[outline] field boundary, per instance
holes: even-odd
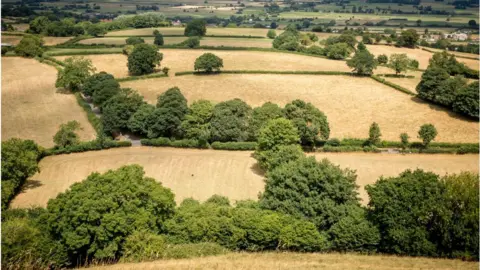
[[[261,36],[243,35],[206,35],[199,38],[205,38],[203,37],[210,38],[236,38],[257,39],[269,39],[265,36]],[[120,38],[139,37],[143,38],[148,37],[154,37],[153,33],[152,35],[125,35],[111,36],[93,37],[96,38]],[[188,36],[182,35],[162,34],[163,37],[183,37],[188,38]]]
[[[308,75],[341,75],[348,76],[365,77],[369,76],[364,76],[349,72],[331,71],[280,71],[258,70],[223,70],[221,71],[209,73],[196,71],[188,71],[176,72],[174,76],[194,75],[199,76],[208,76],[222,74],[275,74]]]
[[[462,58],[467,59],[480,61],[480,58],[478,57],[474,58],[476,57],[463,56],[459,55],[455,55],[446,50],[439,49],[437,50],[441,50],[453,55],[457,58]],[[423,50],[431,53],[437,53],[437,51],[435,51],[428,49],[424,47],[420,47],[422,51]],[[467,52],[462,52],[465,53]],[[474,55],[476,54],[471,54]]]
[[[167,77],[169,76],[163,73],[155,73],[153,74],[144,75],[136,76],[131,76],[120,78],[118,78],[114,79],[118,82],[132,81],[139,80],[155,78],[162,78]]]
[[[413,92],[405,88],[394,83],[388,81],[383,78],[381,78],[376,75],[372,75],[369,77],[376,81],[383,84],[395,89],[399,91],[409,95],[416,96],[416,93]]]

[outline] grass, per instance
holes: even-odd
[[[172,87],[178,86],[189,102],[201,99],[205,99],[219,102],[239,97],[251,106],[259,106],[268,101],[276,103],[282,106],[296,99],[304,100],[313,104],[327,115],[331,130],[330,138],[350,138],[367,137],[370,124],[377,121],[381,129],[383,140],[398,141],[400,133],[405,132],[412,138],[416,138],[420,126],[426,123],[431,123],[435,125],[438,131],[437,141],[448,142],[478,142],[479,125],[476,121],[468,120],[440,107],[426,103],[417,98],[402,93],[369,78],[346,76],[314,75],[240,74],[217,74],[210,76],[184,76],[128,82],[121,83],[121,87],[129,87],[137,90],[145,97],[146,101],[155,104],[158,95]]]
[[[113,31],[106,34],[107,37],[118,36],[153,36],[153,30],[158,29],[163,35],[173,35],[184,36],[184,27],[163,27],[161,28],[152,28],[132,29],[116,31]],[[211,36],[258,36],[265,37],[269,29],[253,28],[207,28],[207,32],[206,35]],[[278,34],[283,31],[277,31],[277,35]]]
[[[252,151],[231,151],[186,149],[159,147],[129,147],[120,149],[113,149],[46,157],[40,161],[40,172],[31,177],[31,181],[35,181],[39,184],[19,194],[13,201],[11,205],[15,208],[33,205],[45,206],[49,199],[66,190],[74,183],[83,180],[93,171],[103,172],[128,164],[138,164],[144,167],[147,176],[153,177],[174,191],[177,203],[189,197],[204,201],[212,195],[217,194],[229,197],[232,202],[244,199],[257,199],[257,194],[264,190],[263,174],[258,168],[255,159],[251,157]],[[421,168],[441,174],[465,171],[478,171],[479,155],[419,155],[347,153],[314,153],[317,160],[327,158],[343,168],[348,167],[357,171],[358,178],[357,183],[360,187],[360,197],[366,202],[368,198],[363,188],[365,185],[374,183],[381,175],[388,176],[395,176],[404,170],[410,168]]]
[[[40,145],[45,147],[49,147],[53,146],[53,137],[58,130],[60,124],[73,120],[79,121],[83,129],[79,133],[81,140],[90,140],[95,138],[95,132],[81,108],[76,103],[75,96],[68,93],[63,93],[56,90],[55,83],[57,72],[55,68],[39,62],[33,59],[15,57],[2,58],[2,141],[14,137],[25,139],[32,139]]]
[[[234,269],[239,270],[262,269],[268,270],[273,269],[277,270],[304,269],[310,270],[315,269],[325,269],[336,270],[345,269],[358,270],[362,269],[381,270],[395,270],[399,269],[406,270],[420,269],[427,270],[471,270],[478,269],[478,262],[467,262],[456,260],[441,259],[417,257],[406,257],[383,255],[366,255],[351,253],[321,253],[265,252],[249,253],[244,252],[240,253],[229,253],[225,255],[175,260],[160,260],[151,262],[135,263],[126,263],[103,266],[97,266],[88,269],[111,270],[152,269],[168,269],[172,270],[197,269]]]

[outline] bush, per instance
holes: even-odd
[[[140,37],[138,37],[132,36],[134,37],[130,37],[126,39],[126,44],[129,45],[135,45],[145,43],[144,39]]]
[[[156,46],[151,45],[147,44],[139,44],[134,47],[132,53],[128,57],[128,70],[131,75],[141,75],[153,73],[156,66],[159,66],[161,61],[164,55],[158,52]]]
[[[344,43],[338,43],[326,46],[325,50],[326,52],[326,56],[330,59],[340,60],[343,59],[347,58],[350,54],[351,53],[351,49],[348,44]]]
[[[224,196],[216,195],[212,195],[210,198],[205,201],[205,203],[211,203],[215,204],[219,206],[230,206],[230,202],[228,198]]]
[[[228,251],[225,248],[215,243],[193,243],[191,244],[187,244],[169,245],[165,250],[163,256],[164,259],[184,259],[198,257],[214,256],[224,254]]]
[[[300,140],[297,128],[295,126],[290,120],[283,118],[279,118],[268,121],[266,124],[260,131],[258,137],[258,145],[257,150],[260,151],[271,150],[281,145],[286,145],[297,144]]]
[[[452,107],[455,112],[458,112],[468,116],[478,118],[479,116],[479,82],[477,81],[469,84],[469,85],[462,88],[456,94]]]
[[[123,54],[128,56],[132,53],[135,46],[133,45],[127,45],[123,47],[122,52]]]
[[[435,127],[431,124],[426,124],[422,125],[418,133],[418,138],[422,139],[424,149],[425,148],[427,148],[431,141],[434,140],[434,139],[438,133]]]
[[[325,55],[325,50],[322,48],[318,46],[314,45],[312,46],[311,46],[306,49],[306,53],[314,55],[318,55],[321,56]]]
[[[162,34],[161,33],[158,33],[154,34],[154,41],[153,43],[158,46],[163,46],[164,44],[164,39]]]
[[[195,60],[194,69],[194,70],[199,71],[203,70],[207,73],[211,73],[214,70],[218,72],[223,66],[223,60],[217,56],[211,53],[205,53],[199,57]]]
[[[259,165],[263,170],[268,171],[273,169],[279,166],[287,163],[291,161],[295,161],[303,157],[304,157],[304,153],[300,146],[292,144],[294,145],[280,145],[271,150],[261,151],[255,151],[254,155]]]
[[[268,121],[279,118],[283,116],[283,112],[281,108],[276,104],[269,102],[265,102],[262,106],[254,108],[249,123],[249,140],[257,140],[258,135],[260,131]]]
[[[194,36],[195,37],[190,37],[185,40],[182,42],[178,44],[178,46],[182,46],[190,48],[196,48],[200,46],[200,39],[198,37]]]
[[[274,39],[276,36],[276,31],[272,29],[270,29],[267,33],[267,37],[271,39]]]
[[[388,63],[388,56],[384,54],[379,54],[381,55],[378,55],[377,59],[378,63],[382,65],[382,64],[384,65]]]
[[[377,123],[375,122],[373,122],[370,127],[369,132],[369,137],[368,141],[370,145],[378,145],[381,141],[380,137],[382,136],[380,129]]]
[[[314,224],[310,222],[302,221],[296,221],[295,223],[286,226],[281,230],[279,238],[279,245],[280,249],[293,251],[300,252],[310,252],[321,251],[325,250],[329,248],[329,244],[327,238],[324,234],[319,233]]]
[[[125,243],[123,244],[122,261],[133,262],[138,262],[143,261],[154,260],[162,258],[166,248],[166,244],[163,236],[154,234],[150,232],[144,231],[135,231],[125,239]]]
[[[325,146],[334,146],[332,147],[340,146],[341,143],[339,139],[335,138],[333,138],[331,139],[326,141]]]
[[[82,130],[80,123],[74,120],[75,121],[70,121],[65,124],[61,124],[60,127],[59,131],[54,135],[53,140],[55,144],[55,146],[61,148],[71,146],[79,143],[80,141],[79,135],[75,133],[75,131],[80,130]]]
[[[188,23],[184,31],[184,35],[187,36],[191,37],[194,36],[203,36],[206,34],[207,30],[206,25],[206,21],[203,19],[194,19]]]
[[[32,58],[37,56],[41,56],[42,55],[44,50],[42,49],[43,41],[42,39],[36,36],[31,35],[29,36],[24,36],[18,45],[16,45],[14,49],[17,56],[18,55],[19,56]]]
[[[220,142],[216,141],[212,143],[211,142],[211,147],[216,150],[255,150],[257,146],[257,142]]]
[[[94,92],[98,90],[103,88],[103,84],[101,84],[105,81],[114,80],[114,76],[110,74],[103,71],[99,73],[96,73],[86,79],[82,87],[82,93],[87,96],[92,96]]]
[[[104,260],[109,259],[118,259],[121,254],[123,244],[127,237],[136,231],[143,230],[154,233],[158,233],[166,220],[172,216],[175,204],[172,192],[151,178],[144,177],[143,168],[137,165],[131,165],[122,167],[114,171],[109,171],[103,174],[93,173],[83,181],[72,185],[70,189],[48,202],[46,222],[49,232],[68,252],[69,258],[72,263],[82,262],[86,259]]]

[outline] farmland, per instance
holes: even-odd
[[[176,195],[175,199],[179,204],[183,199],[191,197],[203,201],[215,194],[226,196],[232,201],[248,199],[257,199],[258,193],[262,191],[264,186],[263,176],[250,152],[246,151],[237,152],[233,151],[205,150],[139,147],[125,148],[49,157],[43,159],[40,163],[40,172],[31,177],[24,192],[20,193],[12,203],[12,207],[28,207],[32,205],[45,206],[48,200],[55,197],[59,193],[68,189],[73,183],[83,180],[93,171],[103,172],[128,164],[138,164],[144,167],[147,176],[153,177],[172,190]],[[441,174],[465,171],[478,171],[478,166],[479,159],[477,155],[416,155],[347,153],[343,154],[331,153],[315,153],[316,160],[326,158],[343,168],[348,167],[355,170],[358,176],[357,183],[360,187],[360,196],[365,204],[369,200],[363,188],[365,185],[372,184],[381,176],[394,176],[408,168],[420,168]],[[382,170],[372,170],[372,168],[382,168]]]
[[[81,125],[83,129],[79,133],[81,140],[90,140],[95,138],[95,133],[92,127],[88,121],[83,110],[78,106],[74,96],[58,92],[55,87],[56,71],[52,66],[41,64],[35,60],[11,57],[2,59],[2,140],[6,140],[13,137],[33,140],[46,148],[53,146],[53,142],[52,138],[57,131],[60,124],[73,120],[77,120]],[[27,77],[22,74],[29,74]]]
[[[478,133],[478,123],[470,121],[436,106],[431,105],[367,78],[323,75],[261,75],[243,74],[237,75],[224,74],[212,76],[186,76],[126,82],[122,83],[122,87],[130,87],[137,90],[151,103],[156,103],[156,97],[171,87],[178,86],[189,102],[201,99],[211,100],[218,102],[240,97],[251,106],[259,106],[268,101],[283,105],[296,99],[307,100],[324,112],[327,116],[330,124],[332,138],[366,137],[371,123],[375,121],[380,125],[384,139],[397,141],[401,132],[407,132],[412,138],[416,138],[419,127],[427,122],[434,124],[438,130],[438,141],[453,142],[476,142]]]

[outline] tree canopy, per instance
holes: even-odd
[[[195,60],[194,67],[195,70],[200,71],[202,70],[208,73],[210,73],[214,70],[218,72],[223,66],[223,60],[217,56],[211,53],[204,53],[204,54],[200,56]]]
[[[96,70],[92,63],[90,59],[88,59],[81,57],[70,57],[64,60],[64,68],[58,71],[56,83],[55,87],[64,87],[64,88],[72,91],[76,91],[80,90],[82,86],[87,80]]]
[[[188,23],[184,31],[184,35],[187,36],[191,37],[192,36],[205,36],[205,35],[207,31],[206,25],[206,21],[203,19],[194,19]]]
[[[75,121],[70,121],[65,124],[61,124],[60,127],[59,131],[54,135],[53,140],[56,146],[61,148],[74,145],[79,143],[80,139],[77,133],[75,132],[82,129],[79,122]]]
[[[147,44],[137,44],[134,48],[131,54],[128,55],[128,64],[127,64],[130,75],[140,75],[149,74],[154,72],[155,67],[159,66],[161,61],[163,58],[163,54],[159,53],[156,46],[151,45]]]
[[[245,141],[248,137],[248,123],[252,110],[250,106],[240,99],[235,99],[223,102],[222,102],[215,105],[211,122],[211,132],[212,140],[224,142],[231,141]]]

